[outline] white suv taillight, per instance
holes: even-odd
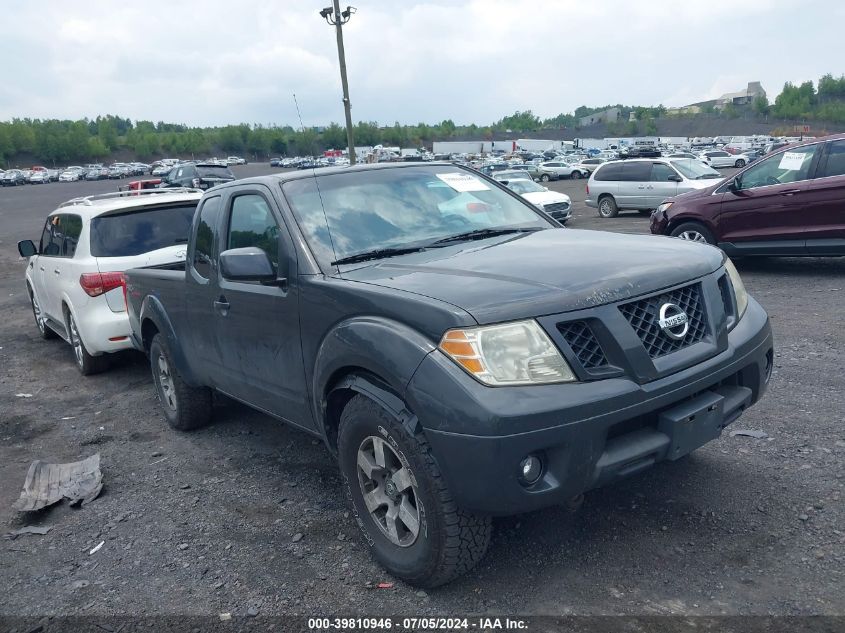
[[[90,297],[96,297],[120,287],[124,287],[124,296],[125,294],[125,281],[123,272],[107,272],[105,273],[86,273],[81,275],[79,281],[82,288]]]

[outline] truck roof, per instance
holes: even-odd
[[[363,164],[357,164],[353,166],[320,167],[240,179],[227,183],[222,183],[214,187],[215,190],[247,183],[261,183],[266,184],[296,180],[300,179],[313,178],[315,174],[320,176],[336,174],[388,169],[398,169],[428,167],[447,167],[454,168],[459,167],[452,162],[444,161],[437,162],[406,162]]]

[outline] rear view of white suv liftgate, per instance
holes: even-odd
[[[38,244],[30,240],[19,242],[18,249],[21,256],[30,258],[26,270],[26,284],[36,325],[42,338],[60,337],[72,346],[77,367],[83,375],[96,373],[107,368],[107,354],[131,348],[130,329],[125,306],[123,272],[131,268],[176,262],[185,258],[186,244],[196,206],[202,192],[188,189],[142,191],[130,196],[123,194],[106,194],[73,199],[62,204],[47,216]]]

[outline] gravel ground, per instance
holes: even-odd
[[[577,515],[557,508],[496,521],[490,552],[473,573],[437,590],[422,593],[400,582],[385,590],[373,585],[392,580],[370,558],[343,498],[337,469],[327,451],[308,436],[231,401],[218,401],[212,426],[187,435],[170,430],[159,411],[144,357],[131,353],[120,356],[106,374],[83,379],[74,368],[69,345],[38,339],[23,285],[24,265],[15,252],[14,241],[37,236],[44,216],[60,201],[81,193],[114,190],[114,181],[0,189],[0,524],[0,533],[27,525],[54,526],[45,536],[28,535],[0,542],[0,615],[40,615],[305,614],[457,614],[461,613],[582,614],[771,614],[776,615],[845,614],[845,465],[845,405],[842,316],[845,305],[845,260],[771,258],[738,264],[749,290],[770,313],[776,337],[776,369],[769,393],[733,427],[765,431],[767,438],[723,437],[677,463],[666,463],[612,488],[591,492]],[[31,460],[72,461],[100,452],[105,486],[100,498],[78,510],[63,504],[24,517],[12,509]],[[634,213],[603,221],[583,205],[584,181],[550,184],[573,197],[575,211],[570,227],[647,233],[647,220]],[[267,165],[236,168],[238,176],[269,172]]]

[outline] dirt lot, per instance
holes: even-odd
[[[677,463],[663,464],[624,484],[590,493],[578,515],[559,508],[497,521],[489,554],[472,574],[436,591],[420,592],[397,581],[392,589],[375,589],[372,584],[392,580],[371,560],[342,497],[337,469],[325,449],[307,436],[237,404],[220,401],[211,427],[188,435],[170,431],[158,409],[144,357],[132,353],[119,357],[109,373],[83,379],[74,368],[69,345],[38,339],[23,285],[24,263],[16,257],[14,241],[37,236],[44,215],[60,201],[79,194],[115,189],[116,182],[56,184],[0,191],[0,533],[26,525],[54,526],[48,534],[0,541],[0,613],[7,615],[212,614],[404,614],[511,613],[534,614],[845,614],[845,405],[842,316],[845,305],[845,260],[775,258],[739,264],[747,286],[770,313],[776,337],[776,370],[768,395],[733,427],[764,430],[768,438],[724,437]],[[105,483],[102,497],[80,510],[61,505],[25,517],[11,510],[32,459],[71,461],[100,452]],[[584,180],[551,184],[571,195],[576,203],[571,227],[646,232],[647,220],[634,213],[603,221],[583,205]],[[236,168],[239,176],[270,171],[265,165]]]

